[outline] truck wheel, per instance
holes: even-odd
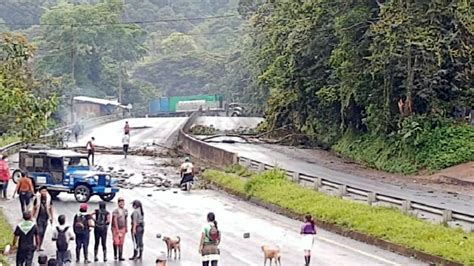
[[[50,194],[51,198],[56,199],[57,199],[58,195],[62,192],[58,191],[54,191],[50,190],[47,192]]]
[[[22,174],[21,170],[15,170],[13,173],[11,178],[14,183],[17,184],[18,181],[21,177],[21,172]]]
[[[85,185],[80,185],[75,188],[74,193],[75,198],[77,202],[83,203],[87,202],[91,196],[91,189]]]
[[[110,193],[112,194],[106,194],[100,195],[100,198],[104,201],[110,202],[114,198],[116,194],[114,193]]]

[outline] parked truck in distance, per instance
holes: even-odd
[[[193,112],[198,110],[201,108],[202,110],[219,111],[224,111],[224,106],[223,97],[220,95],[214,94],[216,95],[204,95],[182,96],[161,97],[161,98],[151,100],[149,103],[149,116],[167,116],[176,115]]]

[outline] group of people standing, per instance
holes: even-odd
[[[119,198],[117,208],[111,213],[107,210],[105,202],[99,202],[99,208],[92,212],[88,212],[88,205],[84,203],[80,205],[79,212],[75,215],[71,226],[66,225],[67,219],[65,215],[59,215],[57,219],[59,225],[54,228],[52,240],[56,243],[56,259],[57,265],[67,265],[73,260],[69,247],[70,242],[75,240],[75,248],[76,262],[80,262],[82,250],[84,264],[90,263],[89,256],[89,244],[92,231],[94,239],[94,261],[99,262],[99,247],[102,247],[103,261],[107,262],[107,235],[110,226],[113,240],[114,260],[119,261],[124,261],[123,254],[123,247],[126,236],[130,227],[134,248],[133,255],[129,260],[140,260],[143,255],[144,213],[141,202],[137,200],[132,202],[133,211],[130,217],[131,222],[129,228],[128,221],[128,211],[125,207],[125,202],[123,198]],[[40,192],[34,197],[32,210],[27,209],[23,211],[23,221],[18,224],[14,232],[13,248],[18,243],[16,262],[16,266],[32,266],[34,253],[43,251],[42,247],[46,241],[44,237],[49,224],[53,225],[54,215],[53,204],[46,188],[40,188]]]
[[[130,127],[128,121],[125,122],[124,130],[124,134],[122,137],[122,145],[125,159],[126,158],[127,158],[130,142]],[[94,160],[96,148],[95,141],[95,137],[91,137],[91,138],[86,144],[86,149],[88,153],[88,158],[91,163],[91,165],[95,165],[95,160]]]

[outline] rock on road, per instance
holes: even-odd
[[[303,265],[303,253],[300,246],[299,222],[271,212],[222,193],[208,190],[194,190],[190,193],[170,190],[166,191],[154,191],[150,188],[136,188],[132,190],[122,189],[118,196],[125,198],[127,207],[131,213],[131,201],[137,199],[142,201],[145,213],[145,249],[143,261],[134,263],[129,261],[124,262],[120,265],[154,265],[154,261],[158,253],[166,248],[163,240],[155,238],[158,233],[164,236],[180,236],[182,240],[182,260],[171,260],[168,265],[200,265],[200,258],[197,252],[201,228],[205,223],[206,214],[210,211],[214,211],[222,234],[221,255],[220,265],[228,266],[247,265],[263,265],[262,245],[277,245],[281,247],[283,265]],[[421,262],[321,230],[320,229],[313,252],[312,265],[424,265]],[[185,122],[184,118],[151,118],[145,122],[141,119],[129,119],[132,127],[145,124],[154,128],[132,131],[132,138],[136,137],[137,142],[146,143],[154,140],[161,144],[166,144],[173,140],[177,129]],[[97,164],[122,168],[139,173],[144,169],[150,171],[152,166],[163,159],[157,158],[131,156],[125,159],[118,155],[105,155],[101,154],[96,156]],[[106,146],[119,146],[124,120],[97,127],[82,139],[86,140],[93,134],[97,140],[97,145]],[[56,214],[66,214],[70,226],[79,205],[70,194],[61,194],[54,204]],[[10,223],[14,224],[20,221],[20,207],[17,199],[0,203]],[[53,227],[49,226],[46,236],[45,254],[53,256],[55,245],[50,241]],[[119,265],[113,259],[110,233],[108,238],[108,263],[100,262],[92,265]],[[128,259],[132,254],[132,243],[130,235],[125,244],[125,255]],[[91,212],[98,207],[99,197],[93,196],[88,204]],[[91,240],[89,250],[89,259],[93,259],[93,240]],[[108,210],[112,211],[116,205],[116,199],[107,205]],[[250,239],[243,239],[243,233],[250,233]],[[173,178],[177,182],[177,175]],[[70,247],[74,249],[74,243]]]

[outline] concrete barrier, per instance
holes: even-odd
[[[201,111],[197,111],[192,114],[183,126],[179,132],[178,139],[178,143],[181,148],[192,156],[200,159],[204,161],[209,162],[216,166],[224,167],[238,163],[238,158],[237,154],[227,151],[223,149],[212,146],[207,143],[193,137],[187,133],[196,120],[202,113]]]

